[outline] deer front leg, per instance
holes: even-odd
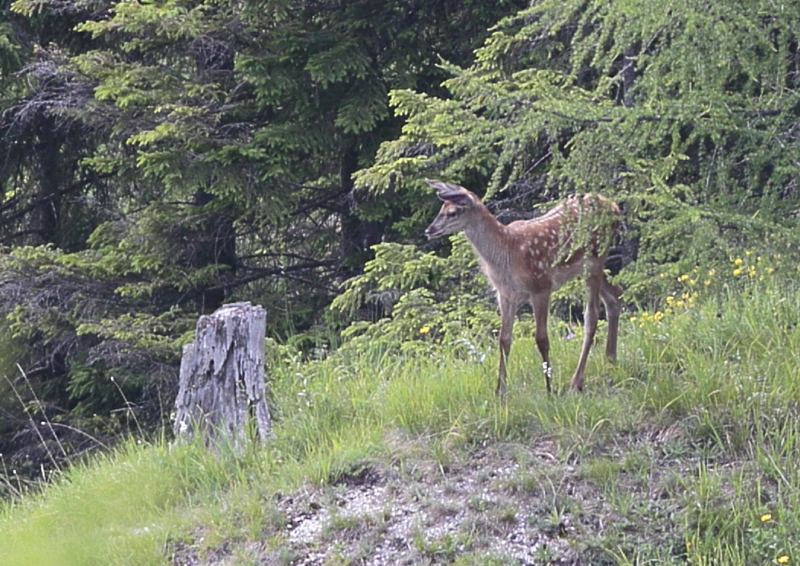
[[[499,360],[498,379],[496,389],[496,396],[504,396],[506,391],[506,377],[507,373],[506,369],[507,359],[511,348],[513,324],[516,308],[516,302],[508,298],[498,297],[501,319],[501,326],[498,339],[499,343]]]
[[[584,338],[577,367],[571,381],[571,390],[576,391],[583,391],[583,377],[586,364],[596,331],[599,314],[599,297],[601,284],[601,280],[598,276],[591,275],[587,281],[587,301],[584,316]]]
[[[541,292],[532,297],[531,304],[534,312],[535,328],[535,340],[543,361],[542,366],[544,373],[547,393],[551,395],[551,385],[552,367],[549,361],[549,341],[547,324],[548,324],[550,297],[550,292]]]

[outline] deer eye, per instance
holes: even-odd
[[[458,212],[456,209],[452,209],[452,208],[445,211],[445,216],[449,218],[455,217],[458,213]]]

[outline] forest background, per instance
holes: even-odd
[[[430,352],[454,344],[469,356],[475,344],[489,343],[498,323],[494,304],[463,237],[429,244],[421,232],[438,207],[424,177],[460,183],[482,195],[503,222],[524,217],[574,191],[601,191],[624,206],[624,226],[609,266],[623,285],[631,314],[657,319],[669,307],[687,305],[694,291],[766,275],[797,279],[800,143],[800,2],[746,1],[460,1],[208,1],[4,0],[0,25],[0,347],[4,378],[0,385],[0,450],[18,473],[32,476],[127,430],[157,430],[172,409],[181,346],[191,338],[196,318],[230,301],[247,300],[267,306],[269,346],[275,355],[317,359],[334,349]],[[564,333],[571,330],[571,306],[581,301],[580,286],[567,286],[555,302]]]

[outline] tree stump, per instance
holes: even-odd
[[[179,381],[179,392],[176,400],[174,430],[176,437],[188,439],[202,433],[206,447],[226,441],[231,443],[236,451],[240,451],[252,434],[264,441],[269,435],[270,417],[265,398],[264,345],[266,321],[266,311],[260,306],[254,306],[246,302],[225,305],[210,315],[200,317],[197,324],[195,340],[183,347]]]

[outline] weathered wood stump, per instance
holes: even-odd
[[[179,381],[179,390],[175,406],[174,430],[176,437],[186,439],[202,433],[206,447],[220,442],[232,444],[235,450],[240,450],[252,434],[261,441],[268,437],[270,428],[270,416],[264,396],[265,379],[264,366],[264,348],[266,313],[262,306],[254,306],[246,302],[225,305],[210,315],[200,317],[197,324],[195,340],[183,347]]]

